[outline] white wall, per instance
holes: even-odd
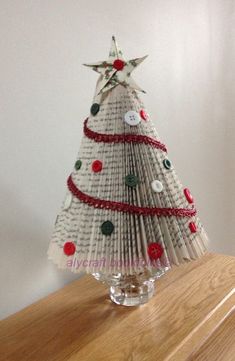
[[[0,0],[0,143],[1,147],[0,158],[1,169],[0,188],[1,209],[0,216],[0,266],[0,316],[5,317],[60,287],[77,276],[59,270],[47,260],[46,253],[56,213],[64,196],[66,179],[74,164],[82,134],[82,124],[89,111],[98,74],[82,66],[81,63],[103,60],[107,57],[112,33],[115,34],[127,58],[149,54],[149,58],[135,71],[134,78],[148,92],[143,97],[162,139],[168,146],[171,158],[183,182],[193,190],[202,221],[211,239],[211,251],[235,254],[233,235],[234,205],[234,140],[234,48],[232,28],[234,21],[235,2],[231,0],[131,0],[125,1],[101,0],[97,1],[85,0],[20,0]]]

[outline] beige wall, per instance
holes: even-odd
[[[0,221],[0,240],[1,244],[0,261],[0,316],[4,317],[51,292],[74,278],[70,273],[57,270],[45,257],[56,213],[64,196],[66,179],[72,168],[82,135],[82,122],[88,114],[97,78],[97,74],[82,66],[83,62],[104,60],[108,54],[111,36],[115,34],[127,58],[149,54],[149,58],[135,71],[134,78],[148,93],[142,97],[154,121],[161,138],[168,146],[171,158],[183,183],[191,189],[196,199],[201,218],[211,239],[211,250],[235,255],[234,240],[234,153],[234,62],[234,25],[235,2],[231,0],[131,0],[125,1],[101,0],[97,1],[85,0],[30,0],[26,1],[0,0],[0,142],[1,146],[0,159],[1,164],[0,193],[1,204]]]

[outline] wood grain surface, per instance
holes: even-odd
[[[88,275],[84,276],[45,298],[0,322],[0,360],[9,361],[97,361],[101,360],[114,361],[163,361],[230,361],[235,360],[235,317],[234,313],[235,297],[234,289],[235,283],[235,257],[213,254],[207,254],[202,259],[174,268],[156,282],[156,295],[144,306],[130,308],[113,304],[109,299],[107,288]]]

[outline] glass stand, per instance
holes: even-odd
[[[94,273],[93,276],[99,281],[105,284],[109,287],[109,292],[111,300],[115,303],[120,305],[129,306],[136,306],[144,304],[148,302],[154,294],[155,286],[155,280],[161,277],[169,268],[167,267],[162,270],[156,270],[153,274],[148,271],[133,275],[122,275],[121,273],[109,275],[108,276],[101,273]]]
[[[119,284],[114,286],[110,286],[110,297],[113,302],[120,305],[129,306],[136,306],[147,303],[152,296],[153,296],[155,287],[153,279],[147,280],[140,282],[134,275],[131,279],[131,276],[126,279],[121,280]]]

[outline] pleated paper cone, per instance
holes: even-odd
[[[74,272],[83,272],[92,273],[101,272],[108,275],[118,273],[125,275],[131,275],[142,272],[158,270],[164,270],[173,264],[178,265],[184,262],[196,259],[204,254],[207,248],[207,237],[197,216],[181,216],[138,213],[137,210],[144,208],[148,210],[157,208],[194,210],[194,205],[190,204],[185,195],[184,188],[177,176],[174,168],[170,163],[166,150],[160,141],[157,133],[150,118],[140,120],[138,126],[131,126],[125,122],[125,114],[131,110],[139,114],[146,109],[134,89],[119,84],[99,97],[95,97],[94,103],[100,103],[100,109],[96,115],[90,115],[86,121],[84,127],[85,132],[77,159],[77,166],[73,169],[70,179],[69,186],[62,209],[57,218],[53,235],[48,252],[49,257],[61,268],[68,268]],[[115,138],[113,142],[106,142],[101,135],[140,135],[144,136],[141,141],[119,141]],[[149,255],[149,247],[152,243],[161,245],[163,252],[161,257],[154,259]],[[162,191],[156,193],[153,189],[153,183],[156,179],[163,187]],[[94,172],[92,163],[97,160],[102,163],[102,170]],[[113,229],[112,233],[104,232],[102,226],[105,222],[112,225]],[[64,253],[65,243],[75,246],[70,255]],[[134,186],[127,183],[127,175],[134,177],[137,182]],[[193,223],[196,229],[192,231],[189,223]],[[128,205],[136,207],[128,210]],[[123,204],[127,207],[123,210]]]

